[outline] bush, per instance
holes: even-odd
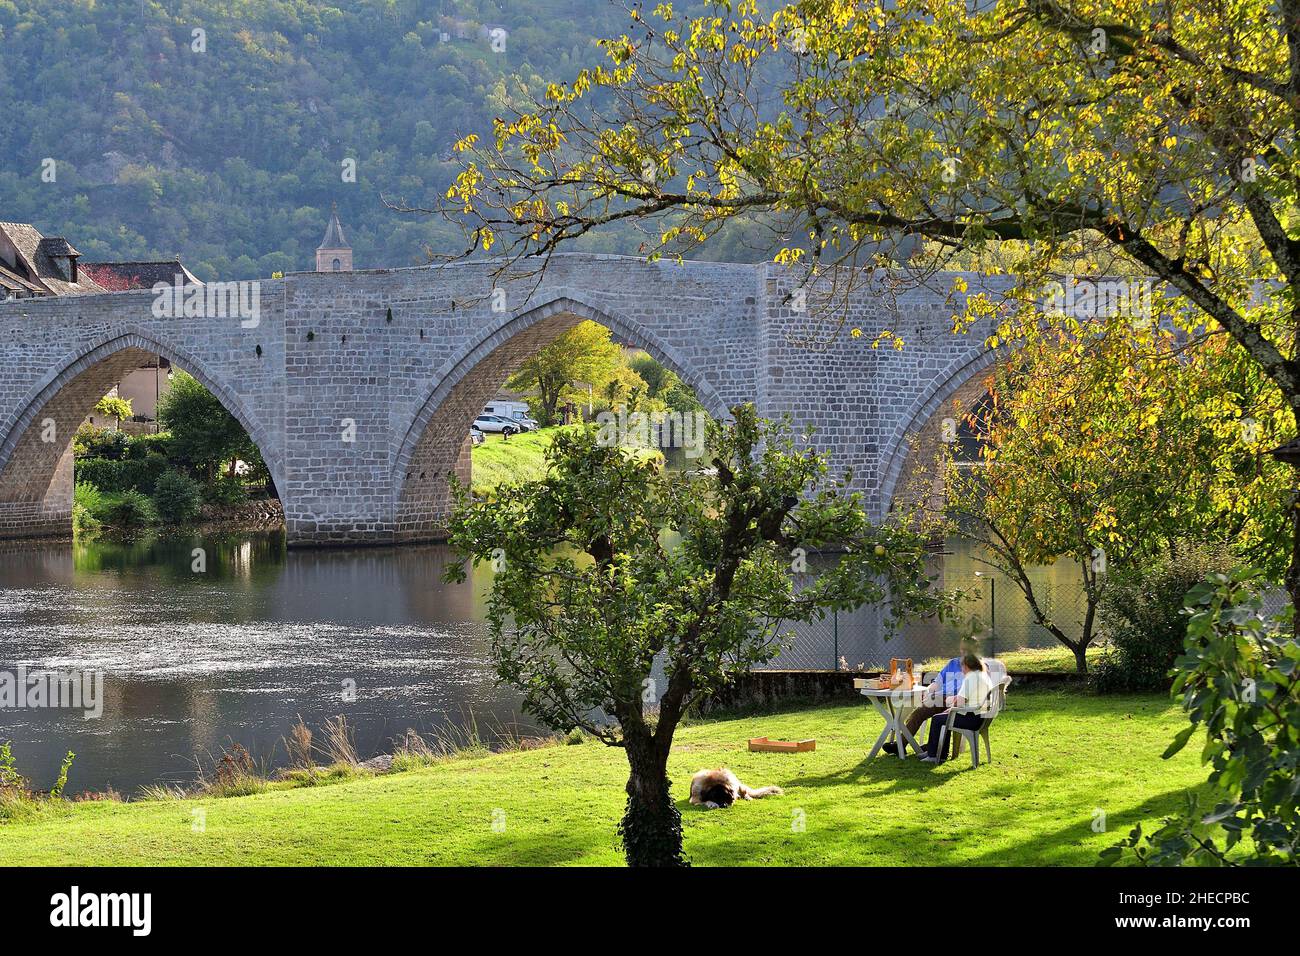
[[[85,482],[75,484],[72,515],[73,535],[92,535],[100,530],[101,524],[100,516],[104,508],[104,496],[95,485]]]
[[[105,497],[99,488],[91,482],[78,482],[74,489],[74,504],[82,506],[92,515],[98,516],[103,508]]]
[[[173,524],[184,524],[190,521],[199,513],[202,503],[200,486],[190,478],[176,471],[172,470],[164,473],[155,483],[153,499],[159,517],[165,522]]]
[[[1099,607],[1101,621],[1111,645],[1093,667],[1092,685],[1101,693],[1109,693],[1168,689],[1172,681],[1171,671],[1175,661],[1183,652],[1188,617],[1183,609],[1187,593],[1212,573],[1232,571],[1233,561],[1226,552],[1202,547],[1189,547],[1180,550],[1176,558],[1165,558],[1111,584]]]
[[[210,504],[225,505],[239,504],[247,500],[249,494],[242,478],[223,474],[204,485],[202,491],[204,499]]]
[[[158,478],[169,469],[168,460],[159,454],[150,453],[139,459],[128,458],[117,460],[95,457],[80,459],[75,462],[75,476],[77,482],[87,482],[94,485],[107,494],[118,493],[135,490],[147,495],[153,493]]]
[[[101,529],[101,522],[87,509],[82,505],[74,502],[72,513],[72,526],[74,536],[92,536]]]
[[[158,522],[158,513],[151,499],[141,492],[132,490],[105,496],[101,520],[105,523],[120,529],[147,527]]]
[[[169,432],[160,432],[129,437],[124,457],[137,460],[146,458],[150,455],[157,455],[170,460],[173,454],[173,439]]]
[[[1213,767],[1206,786],[1200,794],[1189,794],[1181,810],[1149,834],[1138,823],[1123,842],[1102,852],[1102,862],[1111,865],[1127,858],[1148,866],[1296,866],[1300,861],[1300,789],[1296,782],[1296,768],[1300,763],[1300,643],[1294,639],[1292,606],[1288,604],[1277,617],[1265,619],[1260,593],[1269,583],[1257,570],[1242,569],[1229,574],[1215,574],[1189,591],[1186,648],[1176,661],[1177,676],[1173,687],[1190,719],[1162,755],[1167,760],[1188,745],[1199,731],[1206,733],[1200,761]]]
[[[74,437],[74,454],[79,458],[87,458],[104,459],[116,461],[124,457],[130,442],[130,437],[122,432],[83,423],[78,429]]]

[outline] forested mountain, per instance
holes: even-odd
[[[0,220],[35,222],[47,235],[65,234],[87,260],[181,257],[201,279],[236,279],[312,269],[332,201],[337,201],[358,268],[408,265],[459,248],[460,234],[437,217],[401,215],[383,207],[381,196],[429,206],[442,194],[455,170],[449,146],[467,132],[487,133],[520,83],[535,92],[545,80],[567,79],[600,56],[593,38],[626,32],[627,9],[608,0],[354,0],[338,3],[283,0],[0,0],[0,87],[5,91],[6,118],[0,125]],[[606,251],[635,251],[632,239],[608,235],[591,244]],[[355,182],[344,182],[344,162],[355,159]],[[738,246],[731,257],[754,255]]]

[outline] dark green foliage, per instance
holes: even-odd
[[[630,865],[645,866],[680,867],[690,866],[683,853],[680,812],[671,797],[670,782],[665,777],[662,788],[651,795],[638,794],[634,782],[628,784],[629,795],[624,814],[616,828]]]
[[[227,469],[236,458],[262,466],[260,454],[240,423],[202,384],[186,373],[177,372],[170,388],[160,401],[157,414],[160,423],[171,435],[169,446],[175,464],[182,465],[207,481],[214,479],[219,470]]]
[[[130,437],[125,450],[125,457],[132,459],[142,459],[149,455],[159,455],[165,458],[170,458],[172,454],[172,438],[168,432],[161,432],[154,434],[145,434]]]
[[[151,526],[158,522],[157,510],[150,498],[141,492],[132,490],[105,496],[101,513],[97,516],[103,523],[120,530],[135,529]]]
[[[149,454],[141,458],[128,458],[121,460],[98,458],[77,459],[74,466],[76,483],[89,482],[107,494],[134,490],[149,495],[153,493],[156,481],[169,467],[169,460],[158,454]]]
[[[1213,572],[1229,572],[1233,566],[1232,556],[1224,552],[1202,547],[1180,548],[1176,557],[1165,557],[1139,569],[1128,577],[1112,582],[1098,609],[1111,646],[1093,665],[1093,684],[1099,691],[1108,693],[1167,689],[1173,680],[1171,669],[1183,649],[1188,618],[1184,608],[1187,593]]]
[[[401,215],[384,207],[381,194],[426,207],[442,196],[456,170],[450,146],[466,133],[490,134],[494,116],[503,115],[512,73],[539,95],[546,80],[568,78],[603,59],[591,38],[624,32],[628,15],[616,4],[547,0],[485,0],[319,3],[314,0],[190,0],[183,5],[131,2],[66,4],[39,0],[6,0],[0,3],[0,70],[11,116],[48,117],[51,121],[12,123],[0,138],[0,195],[5,198],[4,218],[36,222],[47,234],[66,234],[87,260],[165,258],[178,253],[202,280],[269,277],[273,272],[310,269],[335,199],[359,267],[424,262],[426,246],[443,252],[460,246],[462,235],[438,217]],[[504,24],[510,32],[506,51],[495,54],[479,30],[483,23]],[[57,184],[41,182],[40,157],[57,157]],[[356,159],[356,183],[341,183],[341,160]],[[207,52],[191,50],[191,29],[206,29]],[[463,22],[465,38],[458,38],[453,16]]]
[[[243,481],[239,478],[226,475],[220,475],[202,485],[202,496],[204,501],[210,504],[223,505],[230,505],[242,503],[248,499],[247,489]]]
[[[78,429],[74,439],[74,454],[79,458],[98,458],[117,461],[124,457],[127,453],[131,438],[124,432],[83,423]]]
[[[1147,836],[1138,825],[1123,842],[1102,852],[1103,863],[1115,863],[1130,854],[1145,865],[1297,865],[1300,861],[1300,786],[1296,785],[1300,757],[1300,644],[1293,629],[1293,607],[1287,606],[1275,620],[1264,619],[1259,589],[1268,586],[1267,578],[1251,568],[1212,576],[1187,594],[1189,617],[1185,653],[1177,659],[1173,693],[1180,696],[1191,721],[1164,752],[1167,759],[1183,749],[1200,728],[1206,732],[1201,761],[1211,765],[1209,801],[1189,792],[1184,811]]]
[[[202,491],[197,482],[187,476],[173,470],[168,470],[156,482],[153,499],[161,521],[171,524],[186,524],[198,515],[202,504]]]

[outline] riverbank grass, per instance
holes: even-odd
[[[1015,690],[992,732],[994,762],[972,771],[966,758],[936,767],[887,757],[865,762],[865,750],[881,728],[880,718],[864,704],[852,703],[690,725],[680,730],[669,764],[683,816],[687,852],[696,865],[1094,865],[1099,851],[1119,839],[1136,821],[1153,821],[1174,810],[1184,792],[1206,779],[1191,746],[1169,761],[1159,756],[1185,721],[1178,707],[1159,695],[1102,697],[1060,690]],[[505,865],[620,865],[615,839],[627,771],[622,752],[590,742],[495,754],[476,753],[404,772],[234,798],[68,804],[65,812],[0,823],[0,864],[119,865],[283,865],[342,864]],[[685,801],[690,777],[697,769],[727,765],[752,786],[779,784],[786,795],[704,812]],[[755,736],[817,740],[817,751],[800,754],[748,753],[745,741]]]

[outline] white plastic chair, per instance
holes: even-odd
[[[969,741],[973,769],[979,767],[979,739],[984,742],[987,761],[991,762],[991,747],[989,737],[989,727],[1005,705],[1005,693],[1012,680],[1003,667],[1001,678],[995,680],[982,707],[977,707],[970,705],[960,708],[950,708],[946,724],[941,732],[938,754],[944,754],[949,735],[955,733],[957,738],[952,759],[959,758],[964,741]],[[983,718],[979,727],[970,729],[954,727],[954,723],[957,713],[978,713],[984,709],[992,712]],[[994,680],[994,675],[990,672],[990,678]]]

